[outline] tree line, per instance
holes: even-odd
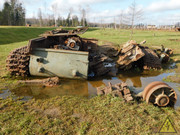
[[[56,11],[52,11],[55,13],[53,14],[43,14],[41,10],[41,8],[39,8],[37,15],[37,17],[33,16],[32,18],[27,18],[26,21],[27,24],[35,26],[53,26],[55,27],[60,26],[72,27],[81,26],[88,26],[88,23],[86,17],[86,10],[84,9],[81,10],[81,18],[74,14],[73,14],[72,10],[70,10],[66,18],[63,17],[57,14],[58,12],[56,7],[54,7],[52,8]]]
[[[2,11],[0,11],[0,25],[12,25],[21,26],[26,24],[36,26],[56,26],[54,27],[61,26],[71,27],[82,26],[101,27],[105,27],[107,26],[101,16],[101,20],[100,23],[91,22],[87,22],[87,18],[86,12],[89,10],[85,8],[80,8],[79,10],[80,16],[75,15],[72,6],[69,10],[67,17],[63,17],[59,15],[57,4],[52,5],[53,14],[47,14],[41,11],[40,7],[37,13],[37,17],[33,16],[32,18],[26,18],[25,20],[25,7],[24,9],[22,3],[18,2],[18,0],[6,0],[3,7]],[[122,11],[118,17],[120,20],[118,25],[114,16],[114,23],[109,23],[108,25],[109,27],[113,27],[116,29],[119,24],[119,28],[123,28],[129,26],[129,23],[132,29],[134,25],[134,21],[139,18],[142,14],[137,8],[135,2],[130,6],[130,13],[129,15],[125,15]],[[124,17],[129,16],[129,19]]]
[[[8,0],[10,1],[6,1],[3,6],[3,8],[0,12],[0,25],[5,25],[20,26],[25,25],[25,8],[23,8],[22,3],[20,3],[16,0]]]

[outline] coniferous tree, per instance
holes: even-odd
[[[4,4],[4,6],[2,10],[1,12],[0,10],[0,25],[25,25],[25,10],[22,5],[22,3],[20,3],[16,0],[9,0],[11,1],[6,1]]]

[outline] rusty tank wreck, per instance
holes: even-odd
[[[98,40],[92,39],[81,38],[78,34],[83,34],[89,28],[85,27],[84,28],[80,28],[73,30],[66,30],[60,29],[49,31],[41,35],[37,38],[29,40],[28,45],[14,50],[10,53],[6,61],[6,66],[8,71],[10,71],[11,75],[20,76],[30,76],[28,75],[37,76],[44,76],[50,77],[54,76],[66,78],[87,79],[89,74],[90,77],[99,76],[106,74],[115,68],[115,62],[111,59],[100,52],[97,44]]]
[[[161,69],[161,62],[168,61],[169,55],[164,53],[162,50],[160,55],[156,51],[141,45],[145,43],[145,41],[139,44],[134,41],[130,41],[123,45],[121,49],[117,47],[110,45],[98,46],[98,39],[93,39],[81,38],[79,35],[87,31],[88,27],[84,27],[73,30],[68,30],[58,29],[46,32],[39,37],[34,39],[29,40],[28,45],[14,50],[10,53],[6,61],[6,66],[8,71],[10,71],[11,75],[20,76],[30,76],[28,75],[37,76],[53,77],[54,76],[66,78],[87,79],[90,77],[94,77],[106,75],[115,76],[118,70],[129,70],[135,67],[145,70],[152,69]]]
[[[87,79],[88,73],[89,59],[89,54],[88,50],[96,45],[97,40],[89,39],[82,38],[77,35],[82,34],[89,28],[79,28],[75,30],[64,30],[60,29],[47,32],[41,35],[41,37],[29,40],[28,45],[14,50],[10,53],[6,61],[7,65],[6,66],[8,71],[10,71],[11,75],[20,76],[30,76],[28,75],[37,76],[54,76],[70,78],[80,78]]]

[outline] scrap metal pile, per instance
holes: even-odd
[[[118,83],[114,85],[112,85],[109,81],[109,86],[103,87],[98,87],[97,90],[97,94],[100,95],[106,95],[111,94],[115,97],[119,97],[122,98],[127,102],[132,101],[133,99],[131,92],[126,83],[122,82],[123,83]]]
[[[123,45],[123,47],[119,51],[118,48],[112,47],[114,46],[104,49],[106,47],[102,46],[98,46],[96,53],[90,53],[90,57],[92,57],[92,60],[90,60],[90,66],[89,66],[95,74],[97,76],[105,75],[109,75],[116,76],[116,73],[121,70],[128,70],[136,68],[138,68],[142,70],[148,70],[153,69],[158,70],[162,68],[162,63],[166,63],[168,62],[170,57],[173,53],[172,49],[162,47],[162,49],[151,49],[148,47],[142,45],[147,41],[144,41],[139,44],[135,43],[137,42],[132,40]]]
[[[155,69],[161,69],[162,67],[162,63],[165,63],[169,61],[169,55],[173,54],[172,53],[172,50],[167,48],[165,50],[162,46],[162,49],[155,50],[151,49],[146,46],[144,46],[142,45],[146,42],[144,41],[139,44],[136,43],[136,41],[129,41],[131,42],[127,42],[123,47],[120,53],[119,58],[117,62],[118,66],[118,68],[124,70],[128,70],[134,67],[134,68],[137,67],[144,70]]]

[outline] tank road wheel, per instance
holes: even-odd
[[[75,46],[75,43],[73,41],[72,44],[71,42],[69,46],[72,48],[76,47]]]
[[[146,87],[143,92],[143,100],[146,100],[147,103],[153,103],[153,104],[161,107],[170,106],[174,106],[177,100],[177,96],[175,91],[169,86],[165,83],[163,82],[156,81],[151,83],[147,86]]]
[[[81,38],[77,36],[76,38],[75,36],[70,38],[76,42],[76,43],[80,48],[81,51],[83,47],[83,46]],[[74,47],[73,46],[73,48],[74,48]]]

